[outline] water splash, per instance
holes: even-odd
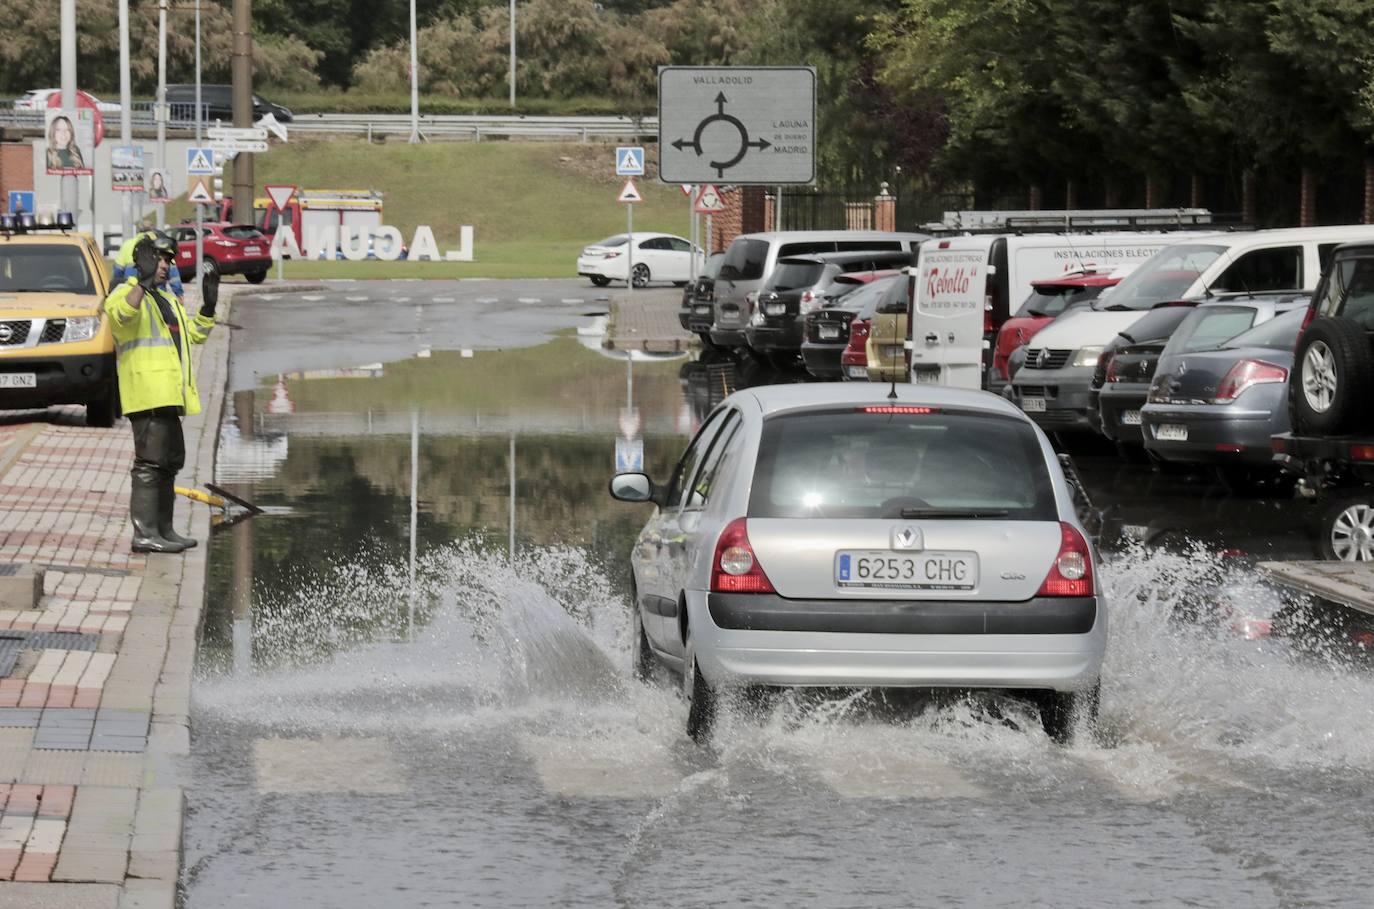
[[[412,599],[407,573],[398,565],[336,566],[285,603],[261,603],[254,639],[260,670],[249,677],[209,676],[196,689],[199,708],[298,729],[427,730],[514,728],[530,733],[664,744],[682,739],[683,708],[671,686],[641,686],[628,678],[630,625],[627,604],[603,570],[578,549],[555,547],[525,550],[517,568],[478,541],[460,541],[426,554],[418,566],[413,627],[407,620]],[[1278,609],[1278,599],[1250,570],[1197,549],[1174,552],[1134,548],[1113,557],[1101,572],[1109,601],[1110,640],[1103,678],[1102,738],[1073,750],[1142,792],[1165,791],[1169,780],[1230,776],[1237,768],[1374,768],[1374,683],[1368,675],[1325,661],[1300,659],[1280,641],[1248,641],[1233,632],[1221,598],[1253,614]],[[716,756],[782,769],[804,754],[852,751],[865,760],[916,751],[963,766],[1031,769],[1052,784],[1072,778],[1037,723],[1035,708],[1013,697],[934,698],[896,706],[867,691],[830,697],[791,691],[761,708],[733,707],[723,712]]]

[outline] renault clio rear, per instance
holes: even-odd
[[[1021,689],[1039,702],[1046,731],[1061,741],[1069,735],[1073,715],[1095,711],[1107,620],[1098,591],[1096,555],[1076,517],[1071,489],[1044,434],[1010,404],[992,395],[948,388],[898,387],[895,398],[867,383],[762,387],[736,392],[711,413],[664,487],[637,473],[616,475],[610,489],[618,499],[658,504],[632,550],[636,672],[647,676],[655,660],[681,672],[688,705],[688,733],[699,740],[709,735],[720,690],[750,685]]]

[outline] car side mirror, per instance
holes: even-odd
[[[612,497],[620,501],[637,503],[650,502],[661,504],[662,492],[653,482],[649,476],[643,473],[621,473],[612,477],[609,484],[609,490]]]

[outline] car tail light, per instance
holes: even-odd
[[[984,316],[983,331],[985,336],[994,332],[993,299],[992,295],[988,294],[985,299],[985,311]]]
[[[1287,447],[1284,439],[1274,435],[1271,439],[1271,451],[1275,454],[1286,454]]]
[[[1116,367],[1115,358],[1109,356],[1105,373],[1105,383],[1114,383],[1120,380]]]
[[[871,321],[867,320],[854,320],[850,326],[850,336],[849,347],[856,349],[860,349],[864,347],[871,330]]]
[[[863,406],[856,408],[856,412],[874,414],[932,414],[941,412],[940,408],[921,406],[893,405],[876,405],[872,406]]]
[[[748,539],[746,519],[742,517],[734,520],[725,527],[717,541],[713,558],[710,591],[718,593],[774,593],[775,589],[760,565]]]
[[[803,292],[800,298],[800,307],[802,312],[806,312],[812,309],[817,297],[813,292],[808,290]]]
[[[1251,386],[1263,384],[1287,383],[1288,378],[1288,369],[1263,361],[1246,359],[1238,362],[1226,373],[1218,387],[1213,403],[1224,404],[1232,402]]]
[[[604,253],[604,258],[609,259],[618,257],[622,254],[616,251],[613,251]]]
[[[1350,449],[1350,456],[1351,460],[1360,461],[1374,461],[1374,445],[1362,444],[1358,445],[1352,445]]]
[[[1094,595],[1094,584],[1091,552],[1085,540],[1079,531],[1068,523],[1060,522],[1061,534],[1061,545],[1056,559],[1036,596],[1057,597],[1081,597]]]

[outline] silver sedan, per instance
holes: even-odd
[[[632,549],[636,672],[647,679],[658,661],[681,674],[688,705],[687,732],[700,742],[709,736],[722,689],[749,686],[875,686],[1025,689],[1039,702],[1046,731],[1061,742],[1071,735],[1077,716],[1094,716],[1107,629],[1096,554],[1076,516],[1073,492],[1044,434],[1014,406],[991,394],[947,388],[836,383],[753,388],[732,394],[711,413],[664,486],[639,473],[618,474],[609,485],[615,498],[658,505]]]

